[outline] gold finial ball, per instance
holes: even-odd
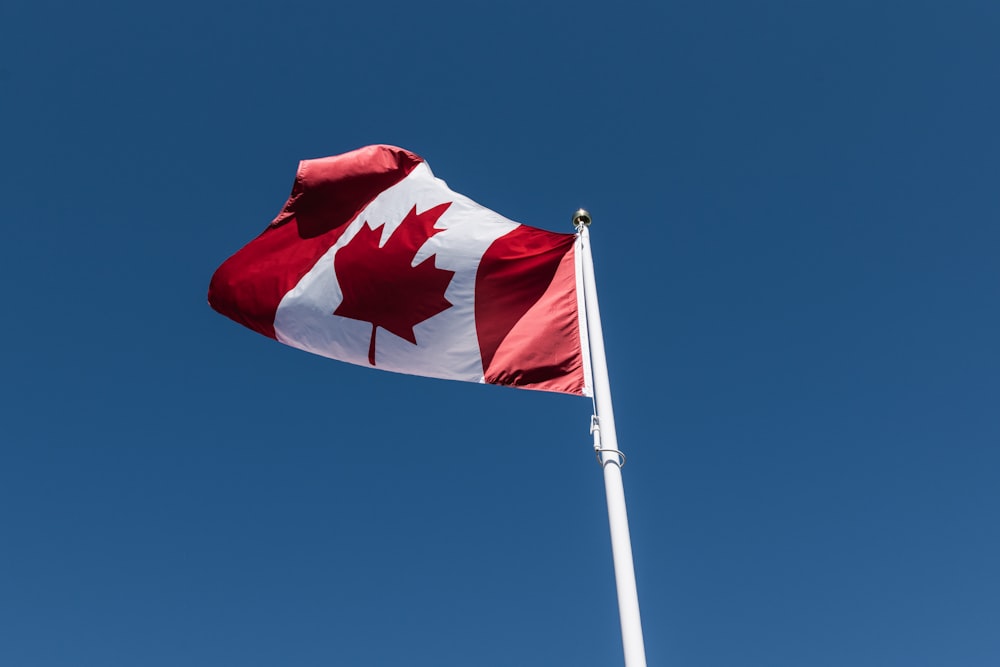
[[[574,227],[587,226],[591,225],[592,220],[589,212],[581,208],[574,213],[572,218]]]

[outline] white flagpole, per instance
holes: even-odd
[[[630,537],[621,471],[625,458],[618,449],[603,337],[589,236],[590,215],[581,208],[574,214],[573,223],[578,231],[582,262],[586,317],[593,381],[593,390],[597,414],[592,427],[595,445],[604,474],[624,655],[625,667],[646,667],[646,663]]]

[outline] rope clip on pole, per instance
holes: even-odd
[[[620,468],[624,466],[626,458],[623,452],[617,449],[611,448],[604,448],[601,439],[600,420],[597,415],[592,415],[591,420],[590,432],[594,437],[594,449],[596,458],[599,464],[603,467],[606,463],[602,458],[602,453],[609,452],[616,455],[618,459],[608,459]]]

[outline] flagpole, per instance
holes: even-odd
[[[646,663],[631,544],[621,470],[625,458],[618,448],[600,314],[599,310],[589,234],[591,219],[587,211],[580,209],[574,214],[573,222],[578,232],[582,263],[586,318],[590,352],[596,415],[592,426],[595,446],[604,475],[624,655],[625,667],[645,667]]]

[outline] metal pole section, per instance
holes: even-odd
[[[590,349],[597,418],[595,442],[600,443],[600,459],[604,474],[624,655],[625,667],[646,667],[644,646],[621,470],[623,458],[619,455],[611,397],[589,235],[590,215],[581,209],[573,218],[580,236],[587,327]]]

